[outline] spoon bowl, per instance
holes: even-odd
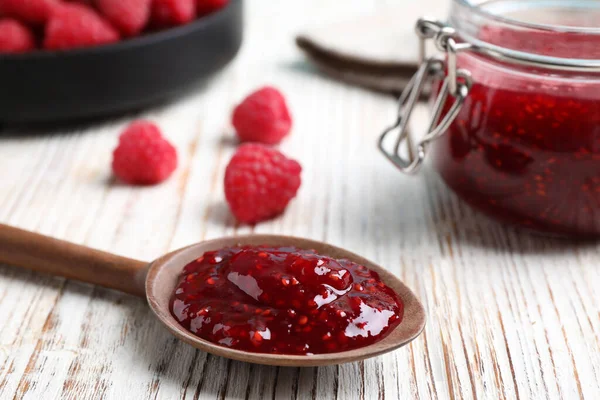
[[[150,263],[130,259],[0,224],[0,262],[58,275],[115,289],[140,296],[145,296],[153,312],[169,331],[179,339],[203,351],[231,359],[265,365],[305,367],[337,364],[357,361],[376,356],[396,349],[410,342],[420,334],[425,324],[425,312],[423,306],[409,288],[390,272],[375,263],[344,249],[321,242],[294,237],[275,235],[253,235],[233,237],[204,241],[167,254]],[[178,323],[170,311],[170,300],[185,265],[202,256],[205,252],[224,248],[244,245],[257,246],[294,247],[314,250],[318,253],[336,259],[347,259],[378,273],[382,281],[396,292],[404,304],[404,316],[400,324],[381,340],[363,347],[342,352],[307,355],[296,355],[257,353],[223,347],[195,336]]]
[[[150,306],[156,315],[177,338],[201,350],[224,357],[241,361],[267,365],[305,367],[337,364],[357,361],[394,350],[410,342],[420,334],[425,324],[425,309],[408,287],[392,274],[380,266],[360,256],[346,250],[321,242],[294,237],[275,235],[249,235],[211,240],[192,245],[168,254],[155,261],[150,265],[146,280],[146,295]],[[404,316],[402,322],[382,340],[367,346],[343,352],[307,355],[264,354],[237,350],[218,345],[195,336],[179,324],[170,312],[170,300],[184,266],[203,255],[207,251],[243,245],[268,245],[276,247],[296,247],[302,249],[314,249],[317,253],[336,259],[343,258],[365,266],[378,273],[382,281],[396,292],[404,303]]]

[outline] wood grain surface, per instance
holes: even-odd
[[[398,276],[422,299],[429,316],[424,333],[408,347],[364,362],[317,368],[281,368],[252,365],[208,355],[178,341],[152,317],[149,307],[138,297],[5,266],[0,267],[0,399],[266,399],[600,399],[600,247],[596,243],[575,244],[518,233],[479,216],[455,198],[428,167],[419,177],[402,177],[376,150],[377,133],[392,120],[396,109],[393,99],[327,80],[307,65],[294,47],[293,34],[308,23],[324,23],[373,11],[399,2],[370,0],[292,0],[280,1],[247,1],[247,39],[237,61],[212,82],[173,104],[109,122],[77,127],[28,130],[4,129],[0,134],[0,222],[137,259],[153,259],[166,252],[208,238],[247,233],[281,233],[328,241],[376,261]],[[222,188],[223,170],[236,145],[228,123],[231,107],[249,90],[269,82],[286,92],[295,118],[294,132],[281,149],[304,164],[303,187],[283,218],[251,228],[237,226],[225,206]],[[129,120],[139,116],[155,120],[178,147],[181,163],[174,177],[163,185],[147,188],[128,187],[111,179],[109,164],[118,133]]]

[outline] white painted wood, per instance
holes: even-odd
[[[217,398],[350,399],[489,399],[600,398],[600,255],[597,244],[575,245],[517,233],[479,216],[455,198],[429,168],[419,177],[403,177],[374,150],[377,134],[392,118],[396,109],[392,99],[327,80],[305,63],[293,44],[293,34],[305,25],[350,18],[396,2],[371,0],[334,1],[254,1],[248,1],[247,40],[236,62],[211,83],[175,103],[141,114],[159,123],[178,148],[181,159],[177,174],[165,184],[151,188],[133,188],[113,182],[108,165],[119,132],[133,116],[79,130],[44,133],[3,131],[0,135],[0,221],[131,257],[147,259],[202,239],[252,231],[282,233],[320,239],[352,249],[387,266],[417,292],[428,310],[428,324],[423,334],[407,348],[361,363],[322,368],[290,369],[249,365],[209,356],[176,341],[153,318],[142,300],[119,293],[8,267],[0,267],[0,398],[35,399],[213,399]],[[280,147],[304,165],[303,185],[298,197],[282,218],[250,228],[237,226],[224,204],[222,186],[223,170],[234,149],[229,121],[230,109],[244,94],[266,82],[280,87],[289,98],[295,122],[292,136]]]

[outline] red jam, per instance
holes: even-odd
[[[433,146],[436,167],[446,182],[458,195],[477,208],[501,220],[546,233],[575,236],[596,236],[600,234],[600,76],[519,67],[468,53],[459,55],[459,67],[471,71],[474,84],[457,118],[448,131]],[[516,50],[557,57],[589,58],[600,59],[600,36],[575,33],[538,32],[506,30],[499,28],[482,28],[480,38],[493,44]]]
[[[199,337],[222,346],[253,352],[303,355],[344,351],[369,345],[383,338],[400,323],[403,315],[403,304],[395,292],[381,281],[377,273],[348,260],[338,260],[317,254],[313,251],[287,247],[242,247],[208,252],[185,267],[171,301],[172,314],[182,326]]]

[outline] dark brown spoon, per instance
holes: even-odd
[[[150,263],[134,260],[0,224],[0,262],[107,287],[146,298],[151,308],[160,321],[179,339],[201,350],[220,356],[242,361],[260,364],[282,366],[318,366],[358,361],[396,349],[410,342],[420,334],[425,324],[424,308],[412,292],[399,280],[385,269],[366,259],[343,249],[320,242],[299,238],[275,235],[253,235],[218,239],[201,242],[167,254]],[[319,253],[334,258],[345,258],[365,266],[379,274],[383,282],[397,292],[405,304],[404,318],[400,325],[381,341],[362,348],[343,352],[302,356],[245,352],[220,346],[197,337],[178,324],[170,312],[170,300],[182,268],[208,251],[236,245],[262,245],[291,246],[307,249],[313,249]]]

